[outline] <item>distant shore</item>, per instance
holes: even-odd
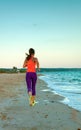
[[[0,74],[3,73],[20,73],[18,72],[22,73],[25,73],[26,72],[26,68],[18,68],[14,66],[13,68],[0,68]]]
[[[25,73],[26,72],[26,68],[18,68],[14,66],[11,68],[0,68],[0,73],[20,73],[18,72],[22,73]],[[50,69],[50,71],[60,71],[58,70],[63,71],[69,70],[70,72],[70,70],[73,71],[71,70],[76,71],[74,70],[80,71],[81,69],[81,68],[45,68],[40,68],[40,71],[43,72],[44,71],[49,72],[49,70]]]
[[[81,112],[78,111],[59,102],[59,101],[63,99],[63,97],[56,95],[50,91],[45,82],[39,79],[38,79],[37,83],[37,87],[36,104],[34,107],[30,107],[29,104],[26,86],[25,79],[25,73],[21,73],[9,74],[2,73],[4,74],[0,74],[0,130],[79,130],[79,129],[81,130]]]

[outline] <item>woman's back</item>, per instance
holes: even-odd
[[[27,72],[36,72],[36,67],[35,69],[36,63],[34,59],[35,58],[32,58],[28,60],[27,63]]]

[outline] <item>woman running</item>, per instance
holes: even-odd
[[[39,72],[39,63],[37,58],[35,56],[34,58],[35,52],[36,51],[32,48],[29,49],[29,54],[26,54],[27,56],[24,62],[23,67],[24,69],[26,67],[27,68],[26,73],[26,79],[27,87],[29,98],[29,102],[30,106],[33,106],[35,103],[36,89],[36,83],[37,79],[36,68],[36,66]]]

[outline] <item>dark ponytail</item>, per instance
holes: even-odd
[[[29,54],[26,53],[27,57],[26,56],[26,60],[30,60],[32,54],[33,56],[35,54],[35,50],[32,48],[29,49]]]
[[[32,56],[26,53],[26,57],[27,55],[26,60],[29,60],[31,57]]]

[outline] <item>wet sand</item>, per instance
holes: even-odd
[[[59,102],[64,99],[63,98],[62,96],[56,95],[52,92],[49,89],[44,81],[38,79],[37,84],[37,88],[36,105],[33,107],[29,106],[29,104],[26,86],[25,79],[25,74],[21,74],[20,73],[16,74],[0,74],[0,130],[81,130],[81,112],[78,111]]]

